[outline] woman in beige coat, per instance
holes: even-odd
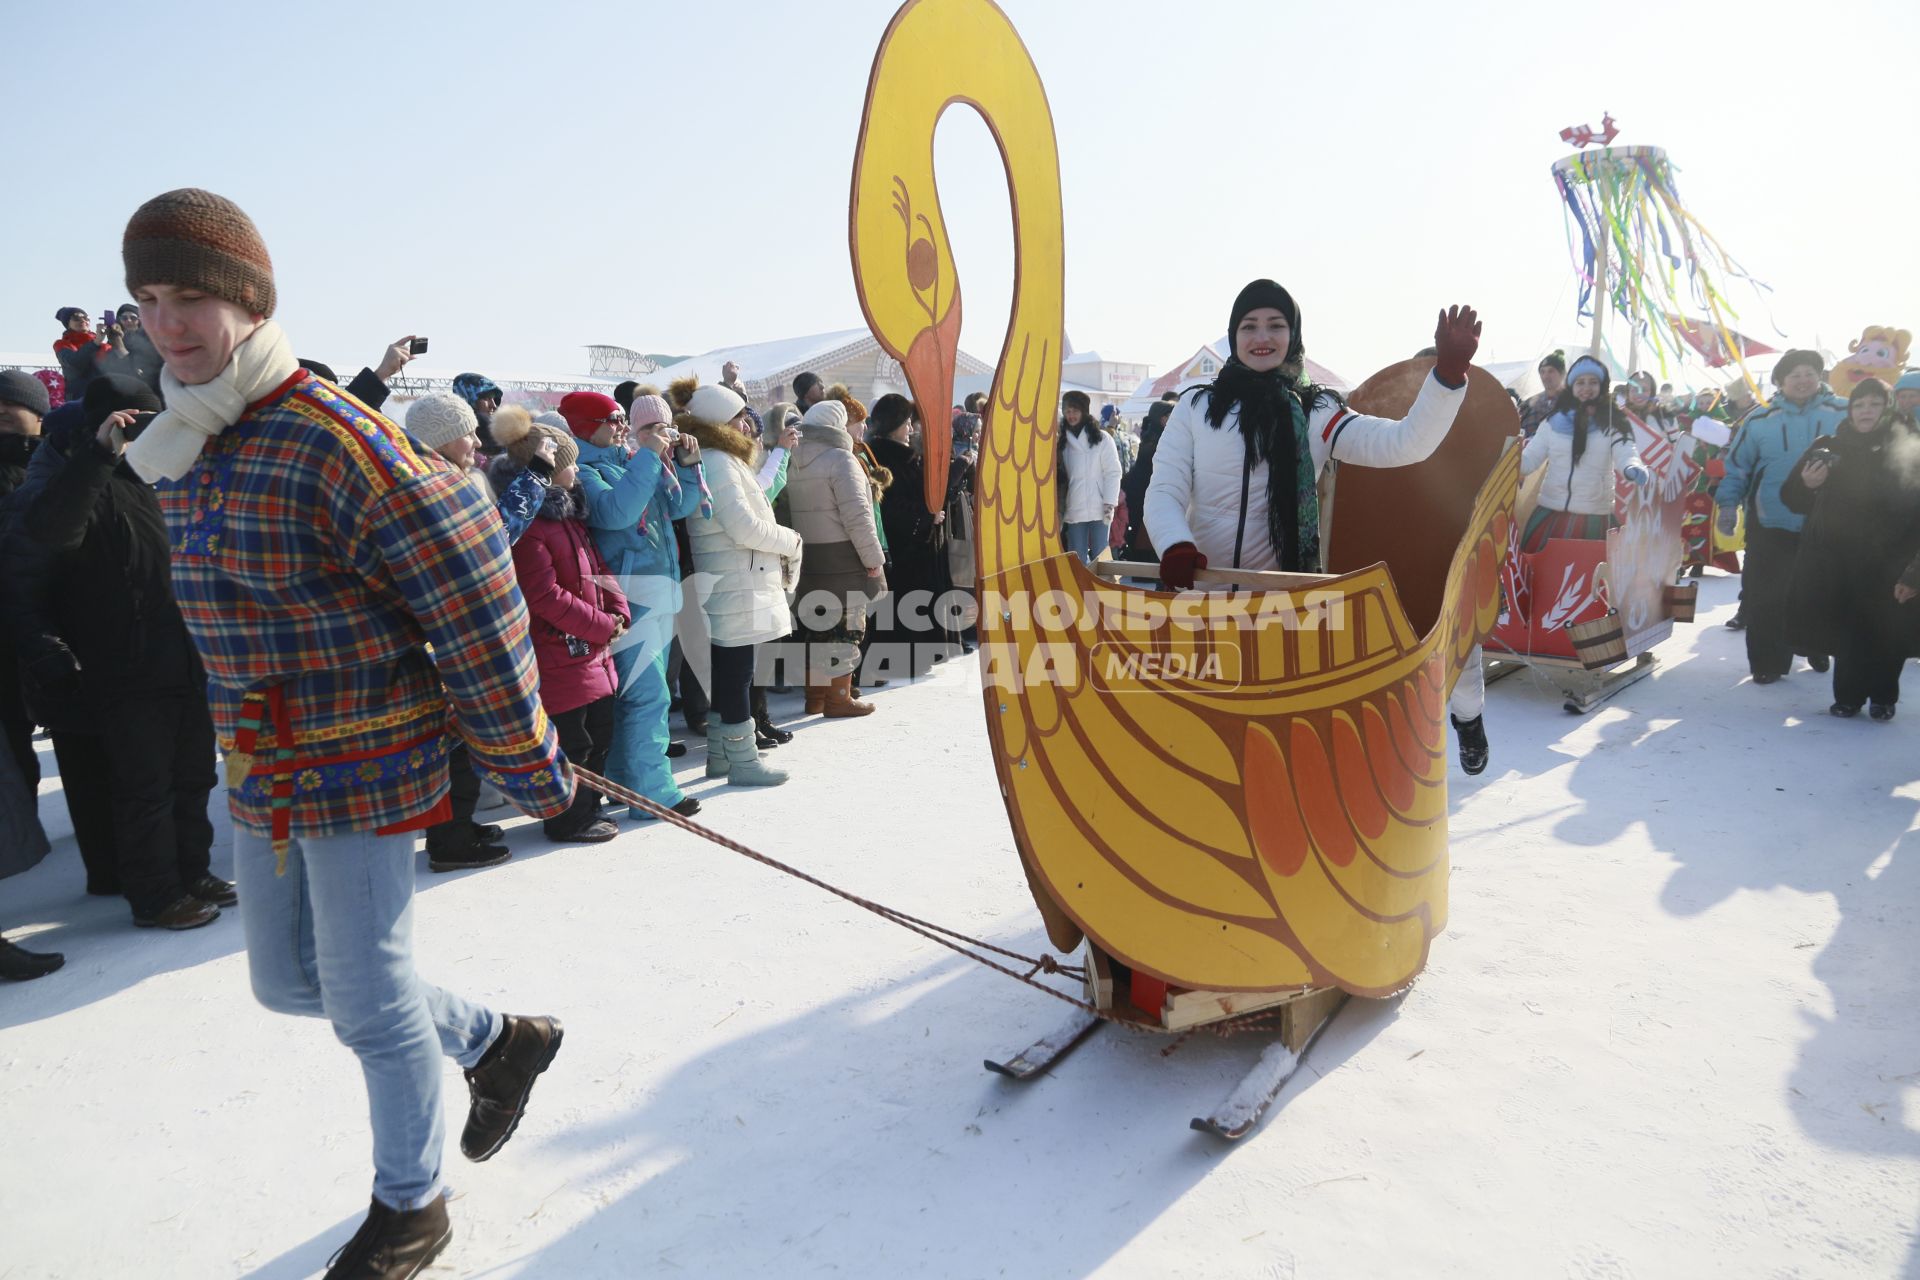
[[[807,649],[807,711],[835,718],[870,714],[874,705],[854,699],[851,686],[870,601],[885,592],[885,557],[876,528],[871,490],[864,467],[856,456],[844,405],[825,399],[812,407],[800,422],[800,441],[790,460],[785,497],[792,525],[804,542],[796,622]]]

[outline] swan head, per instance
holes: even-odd
[[[871,166],[864,144],[856,162],[851,242],[857,287],[870,329],[881,346],[900,363],[923,420],[925,501],[930,512],[944,509],[951,452],[953,385],[962,313],[959,285],[929,166],[918,185],[886,165]]]

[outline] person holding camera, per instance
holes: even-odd
[[[124,337],[116,324],[109,322],[107,339],[94,331],[92,318],[83,307],[66,306],[57,310],[55,319],[62,325],[63,333],[52,345],[65,383],[65,397],[68,402],[81,400],[93,378],[124,354]]]
[[[44,443],[11,502],[14,514],[6,545],[11,620],[29,687],[29,702],[48,722],[97,730],[107,777],[88,780],[104,788],[114,832],[115,876],[137,926],[182,930],[208,925],[237,900],[233,884],[211,873],[208,798],[215,785],[214,742],[204,672],[172,594],[167,527],[154,491],[122,460],[122,452],[160,407],[160,400],[139,380],[112,372],[94,378],[82,403],[70,402],[47,418]]]
[[[134,377],[158,394],[163,363],[151,339],[142,328],[137,305],[127,303],[118,308],[114,316],[115,326],[123,337],[108,361],[112,371]]]
[[[1913,603],[1920,580],[1920,498],[1909,473],[1910,459],[1920,455],[1920,431],[1896,413],[1887,383],[1871,376],[1858,382],[1848,401],[1848,418],[1833,434],[1820,436],[1797,462],[1780,489],[1781,504],[1804,519],[1788,597],[1789,636],[1798,650],[1832,654],[1833,716],[1851,719],[1866,705],[1875,722],[1894,718],[1901,673],[1908,657],[1920,655],[1920,610]]]
[[[504,483],[515,469],[526,467],[542,443],[552,442],[556,451],[553,478],[538,515],[512,550],[516,578],[528,609],[542,704],[552,719],[567,757],[592,773],[604,774],[612,739],[618,685],[611,647],[625,635],[632,612],[594,545],[586,520],[586,504],[578,488],[579,445],[562,418],[558,427],[510,405],[494,416],[494,437],[507,451],[490,465],[494,477]],[[549,818],[543,826],[548,840],[560,843],[604,843],[618,836],[619,826],[605,815],[601,795],[583,787],[566,813]],[[618,413],[610,398],[599,397]]]
[[[376,367],[364,366],[350,382],[341,384],[333,367],[319,360],[299,359],[300,366],[329,382],[338,385],[368,408],[380,412],[391,395],[390,383],[411,361],[427,350],[428,340],[414,335],[406,335],[389,344]]]
[[[560,404],[580,447],[580,488],[586,500],[587,522],[600,553],[628,600],[633,615],[629,635],[613,652],[619,689],[607,766],[609,779],[687,817],[698,812],[701,804],[678,788],[668,763],[670,699],[667,668],[682,592],[674,522],[694,515],[703,507],[705,484],[698,442],[675,431],[670,407],[662,396],[641,393],[633,398],[626,424],[601,411],[596,401],[566,397]],[[652,817],[635,809],[633,818]]]

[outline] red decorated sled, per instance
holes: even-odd
[[[1663,432],[1630,415],[1637,450],[1653,476],[1644,490],[1621,479],[1616,486],[1615,526],[1604,539],[1549,539],[1538,553],[1520,551],[1526,513],[1513,524],[1502,579],[1502,609],[1495,629],[1485,642],[1490,680],[1527,666],[1543,673],[1566,695],[1568,711],[1583,712],[1652,672],[1652,648],[1669,635],[1674,621],[1691,621],[1696,585],[1677,583],[1683,557],[1681,531],[1688,497],[1699,475],[1699,464],[1673,447]]]

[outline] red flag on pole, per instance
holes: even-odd
[[[1733,362],[1735,353],[1730,351],[1720,329],[1710,321],[1690,319],[1668,313],[1667,318],[1672,327],[1699,353],[1705,364],[1712,368],[1719,368]],[[1776,353],[1777,349],[1729,329],[1725,333],[1739,344],[1738,356],[1742,359],[1756,355]]]

